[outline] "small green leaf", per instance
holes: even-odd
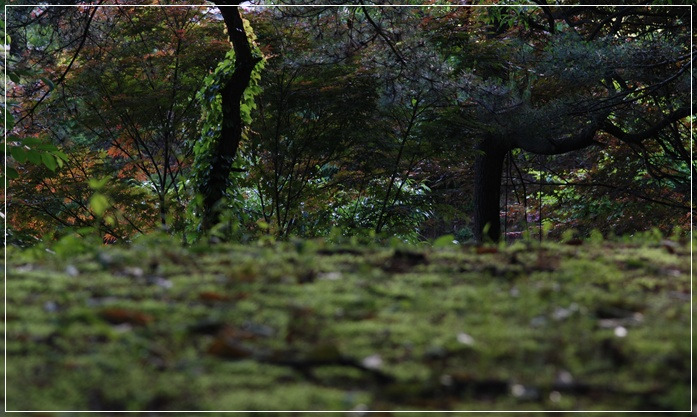
[[[27,153],[25,149],[23,147],[19,146],[13,146],[11,147],[10,148],[10,153],[15,160],[16,161],[20,164],[24,164],[26,162],[27,158]]]
[[[21,142],[24,145],[30,146],[43,144],[42,143],[41,139],[40,139],[36,137],[26,137],[24,138],[16,138],[16,140]]]
[[[37,150],[46,151],[50,152],[57,151],[58,148],[55,145],[51,144],[47,144],[43,143],[41,144],[35,146],[35,147]]]
[[[14,118],[13,116],[7,107],[5,107],[5,121],[6,123],[5,128],[8,132],[12,130],[14,126]]]
[[[6,174],[9,179],[15,179],[19,177],[19,175],[17,171],[13,168],[11,167],[7,167],[7,169]]]
[[[18,75],[14,72],[8,72],[7,74],[11,81],[15,83],[19,83],[20,81],[20,79]]]
[[[57,152],[53,152],[53,155],[58,158],[56,159],[62,160],[66,162],[68,162],[69,158],[68,157],[64,152],[60,151],[55,151]]]
[[[90,199],[89,203],[90,207],[95,213],[98,216],[102,216],[110,204],[109,199],[104,195],[100,193],[95,193]]]
[[[26,155],[28,160],[32,163],[38,165],[42,163],[41,154],[35,150],[31,149],[26,151]]]
[[[42,161],[46,167],[48,167],[51,171],[55,171],[57,164],[54,158],[51,154],[46,153],[42,153],[41,156]]]
[[[442,248],[449,247],[455,245],[456,245],[455,236],[451,234],[447,234],[449,235],[445,235],[438,238],[434,241],[432,246],[435,248]]]
[[[94,178],[90,178],[88,181],[89,186],[91,189],[98,190],[102,189],[107,183],[109,181],[109,177],[103,177],[105,178],[98,179]]]

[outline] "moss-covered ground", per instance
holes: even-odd
[[[69,249],[8,251],[6,333],[8,410],[595,410],[690,410],[691,343],[690,245],[669,242],[576,242],[572,245],[520,243],[503,247],[396,247],[337,246],[311,241],[247,245],[200,245],[186,248],[156,239],[125,247],[97,246],[72,254]]]

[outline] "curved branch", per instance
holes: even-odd
[[[535,0],[534,2],[540,6],[544,13],[547,19],[547,21],[549,28],[549,32],[552,34],[556,33],[555,32],[555,28],[554,17],[550,9],[545,0]]]
[[[375,22],[370,16],[366,7],[362,6],[363,13],[365,14],[367,20],[376,31],[377,34],[382,38],[392,51],[399,60],[401,64],[405,65],[406,61],[400,52],[398,51],[396,47],[383,31],[382,27]]]
[[[610,134],[623,142],[629,143],[638,144],[647,139],[655,136],[664,128],[677,121],[686,117],[691,116],[691,112],[689,107],[685,106],[680,108],[669,114],[660,121],[651,127],[643,131],[635,133],[626,133],[621,128],[606,120],[600,129]]]
[[[620,25],[621,27],[622,18],[626,15],[631,11],[638,8],[637,6],[632,6],[630,7],[623,7],[615,13],[609,15],[598,24],[594,29],[588,36],[586,40],[589,41],[593,40],[600,32],[606,24],[615,20],[613,27],[616,27],[618,31]]]

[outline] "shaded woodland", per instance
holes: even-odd
[[[413,243],[451,234],[459,242],[521,238],[525,235],[560,237],[566,232],[583,237],[595,228],[605,235],[621,235],[657,228],[667,234],[674,226],[689,228],[690,178],[695,168],[690,155],[690,67],[689,7],[631,6],[615,8],[598,6],[378,7],[368,3],[351,7],[234,7],[222,2],[216,7],[8,7],[6,32],[9,37],[7,103],[8,185],[8,239],[24,247],[72,233],[97,233],[110,243],[161,230],[189,243],[207,235],[223,240],[248,241],[263,237],[363,236],[369,239],[394,237]]]
[[[6,411],[32,411],[46,415],[65,410],[118,412],[335,411],[522,411],[534,415],[549,411],[689,411],[692,406],[692,205],[693,63],[690,5],[561,5],[544,2],[465,1],[455,4],[382,5],[366,1],[348,7],[337,2],[175,2],[48,2],[31,6],[8,3],[3,21],[5,166],[1,182],[6,204],[4,349],[7,388],[2,393]]]

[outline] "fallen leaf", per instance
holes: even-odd
[[[216,292],[212,291],[204,291],[199,294],[199,299],[203,301],[211,301],[215,302],[220,301],[228,301],[232,298],[229,295]]]
[[[150,315],[142,312],[120,308],[110,308],[102,310],[101,317],[108,322],[114,324],[121,324],[126,323],[134,325],[145,326],[155,319]]]
[[[221,335],[216,338],[207,349],[207,353],[216,356],[223,357],[229,359],[242,359],[250,357],[253,353],[251,349],[243,345],[237,340],[221,334]]]
[[[73,265],[68,265],[65,270],[65,273],[70,276],[73,277],[75,277],[79,275],[79,270]]]
[[[476,254],[493,254],[498,253],[498,249],[495,247],[476,246]]]
[[[365,368],[372,369],[377,369],[381,368],[383,364],[383,360],[379,354],[374,354],[364,358],[361,362],[361,363]]]
[[[462,332],[457,334],[457,341],[462,344],[470,346],[474,344],[474,339],[471,335]]]
[[[628,331],[625,327],[621,326],[619,326],[615,328],[614,331],[615,336],[619,338],[623,338],[627,336],[628,332]]]

